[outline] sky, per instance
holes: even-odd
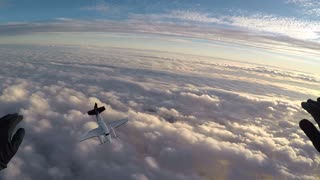
[[[69,19],[86,20],[90,21],[99,19],[102,20],[113,20],[122,21],[135,19],[139,18],[152,19],[164,22],[185,22],[202,23],[211,25],[226,26],[232,26],[232,28],[239,28],[277,33],[281,34],[309,40],[319,41],[319,34],[318,30],[319,24],[318,20],[320,15],[319,2],[315,0],[282,0],[278,1],[274,0],[263,2],[258,0],[242,1],[233,1],[229,0],[223,1],[178,1],[180,0],[172,1],[137,1],[133,0],[125,1],[101,1],[103,0],[93,1],[80,0],[75,2],[55,1],[42,1],[38,0],[34,1],[11,1],[1,0],[0,9],[1,7],[1,14],[0,21],[2,24],[23,22],[44,22],[65,19]]]
[[[79,0],[75,1],[21,0],[0,0],[0,116],[17,111],[25,117],[20,126],[26,128],[26,136],[17,154],[5,170],[0,172],[0,179],[13,180],[53,179],[57,180],[72,179],[130,179],[134,180],[181,179],[199,180],[218,179],[319,179],[320,156],[305,135],[299,128],[298,123],[302,118],[313,119],[300,106],[301,101],[319,97],[320,67],[320,3],[316,0],[231,0],[183,1],[121,0],[107,1]],[[95,120],[86,114],[95,102],[106,107],[103,116],[107,122],[128,117],[130,122],[117,129],[118,138],[113,143],[102,146],[94,139],[78,143],[79,136],[96,126]]]
[[[71,2],[59,1],[18,1],[0,0],[1,15],[0,20],[0,35],[2,39],[1,44],[24,44],[29,43],[38,44],[49,43],[54,44],[101,45],[115,47],[133,48],[166,51],[226,58],[234,60],[272,64],[276,62],[287,64],[287,60],[291,61],[294,67],[302,67],[294,63],[303,59],[306,66],[303,70],[315,72],[319,66],[317,60],[320,48],[320,20],[320,3],[315,0],[281,0],[261,1],[257,0],[243,1],[228,0],[224,1],[165,1],[137,1],[133,0],[121,1],[92,1],[82,0]],[[240,51],[236,47],[243,44]],[[249,52],[254,52],[251,56]]]
[[[33,1],[29,0],[22,1],[8,0],[1,0],[0,8],[1,12],[0,23],[4,24],[8,23],[23,22],[45,22],[65,18],[81,20],[94,20],[98,19],[123,21],[138,18],[155,18],[164,22],[169,21],[173,22],[184,21],[189,21],[221,26],[233,26],[233,28],[240,28],[278,33],[287,35],[303,39],[319,41],[319,31],[318,33],[320,11],[319,8],[319,2],[315,0],[282,0],[278,1],[274,0],[264,2],[259,0],[239,1],[228,0],[224,1],[217,0],[211,1],[182,1],[178,0],[172,1],[149,1],[145,0],[141,1],[134,0],[118,1],[106,1],[100,0],[96,1],[81,0],[73,2],[57,1],[43,1],[37,0]]]
[[[280,17],[293,17],[298,19],[311,20],[317,20],[317,16],[319,16],[319,2],[314,0],[279,0],[281,1],[272,0],[265,2],[254,0],[243,1],[237,0],[234,1],[230,0],[223,1],[219,0],[199,0],[197,1],[193,0],[185,1],[175,0],[171,1],[165,0],[158,1],[138,0],[122,0],[118,1],[114,0],[107,1],[99,0],[80,0],[75,2],[59,0],[53,2],[49,1],[33,0],[35,1],[27,0],[22,1],[14,0],[1,0],[2,12],[1,22],[22,21],[35,21],[50,20],[61,17],[80,19],[96,19],[103,18],[124,19],[133,14],[167,13],[171,11],[178,10],[193,11],[204,14],[208,13],[214,15],[224,15],[222,16],[235,15],[257,13],[273,15]]]

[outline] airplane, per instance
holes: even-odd
[[[88,111],[88,115],[95,115],[98,125],[98,127],[92,130],[91,130],[82,136],[81,135],[80,142],[82,141],[96,137],[98,137],[100,141],[100,144],[103,144],[107,142],[108,140],[111,144],[112,143],[112,139],[111,136],[112,134],[113,138],[116,138],[115,130],[114,129],[128,122],[128,118],[123,119],[110,122],[106,124],[100,114],[105,110],[105,107],[104,106],[100,107],[99,108],[96,102],[93,110]]]

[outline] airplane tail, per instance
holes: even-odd
[[[94,115],[99,114],[105,110],[105,107],[103,106],[98,108],[97,103],[96,102],[94,108],[95,109],[88,111],[88,115]]]

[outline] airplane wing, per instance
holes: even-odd
[[[102,129],[98,127],[98,128],[91,130],[82,136],[81,135],[80,141],[82,141],[95,137],[97,137],[104,134],[105,133],[101,130]]]
[[[108,123],[108,127],[109,126],[113,128],[116,128],[122,125],[127,122],[128,122],[128,118],[125,118],[125,119],[113,121],[113,122]]]

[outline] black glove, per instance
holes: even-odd
[[[25,130],[23,128],[19,128],[12,138],[12,135],[14,130],[16,126],[23,118],[23,116],[19,115],[15,113],[16,114],[9,114],[1,118],[0,119],[0,170],[6,168],[9,162],[16,153],[23,139],[25,134]]]
[[[314,124],[309,121],[305,119],[304,119],[300,121],[299,125],[300,127],[312,142],[317,151],[320,152],[320,134],[316,127],[315,128]],[[320,98],[318,98],[317,101],[314,101],[310,99],[306,102],[302,102],[301,105],[307,112],[311,114],[315,121],[316,121],[319,127],[320,123]]]

